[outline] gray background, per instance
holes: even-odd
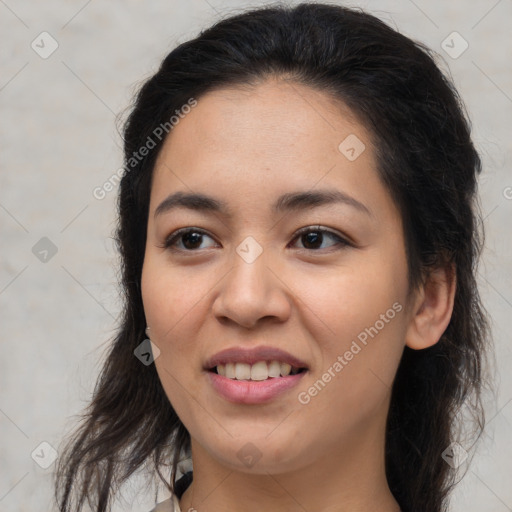
[[[91,194],[122,165],[120,140],[114,118],[128,106],[136,85],[153,73],[168,51],[220,17],[263,2],[236,2],[223,0],[72,2],[52,0],[44,2],[0,1],[0,32],[4,38],[0,48],[1,157],[0,219],[2,255],[0,273],[1,326],[0,415],[0,511],[51,511],[53,464],[44,470],[33,460],[50,461],[51,454],[44,441],[58,450],[64,433],[74,426],[73,416],[81,411],[91,394],[105,348],[114,330],[119,301],[115,264],[117,260],[111,236],[115,225],[115,189],[100,201]],[[512,206],[511,139],[512,90],[510,21],[512,17],[512,0],[444,1],[439,0],[367,1],[346,4],[366,8],[409,36],[422,41],[442,54],[468,109],[474,128],[474,139],[482,155],[485,169],[479,184],[487,233],[486,250],[480,272],[481,292],[492,317],[496,350],[496,393],[486,401],[489,422],[467,475],[455,491],[451,510],[470,512],[512,512],[512,391],[509,322],[512,312],[512,246],[510,234]],[[115,511],[148,511],[154,503],[151,494],[134,478]],[[455,30],[470,46],[455,59],[440,45]],[[60,45],[47,59],[39,55],[51,49],[51,39],[39,35],[46,30]],[[463,50],[462,38],[448,39],[453,54]]]

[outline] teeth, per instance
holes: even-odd
[[[251,378],[251,365],[244,363],[236,363],[235,366],[235,371],[236,379],[239,380],[247,380]]]
[[[268,367],[265,361],[260,362],[256,363],[250,367],[250,380],[260,381],[268,379]]]
[[[269,378],[273,378],[283,376],[294,375],[299,372],[299,368],[292,368],[292,366],[286,363],[281,363],[274,360],[267,364],[267,361],[260,361],[252,365],[245,363],[233,363],[219,364],[217,367],[217,373],[222,376],[232,379],[241,380],[263,381]]]
[[[279,377],[281,374],[281,366],[279,362],[277,361],[271,361],[268,367],[268,376],[271,377]]]
[[[231,379],[235,379],[236,376],[235,371],[235,364],[233,363],[227,363],[225,367],[225,375],[226,377]]]
[[[290,374],[291,370],[291,365],[290,365],[286,363],[281,363],[280,367],[282,376],[287,376]]]

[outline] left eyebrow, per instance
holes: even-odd
[[[352,207],[372,217],[373,215],[369,208],[359,201],[347,194],[338,190],[319,190],[315,191],[311,191],[297,192],[284,194],[278,198],[272,209],[275,214],[284,211],[295,211],[305,209],[311,209],[329,204],[338,203],[344,204]]]
[[[371,210],[362,203],[351,196],[338,190],[318,190],[316,191],[300,191],[281,195],[272,206],[273,213],[278,213],[286,211],[297,211],[316,208],[322,206],[335,203],[341,203],[352,207],[370,216],[373,216]],[[172,210],[176,208],[184,208],[196,211],[211,212],[221,213],[226,217],[230,218],[234,215],[231,210],[225,202],[207,195],[198,193],[185,193],[180,191],[172,194],[162,201],[156,209],[154,215],[155,217]]]

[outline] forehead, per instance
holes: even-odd
[[[247,85],[220,89],[209,92],[200,98],[196,107],[183,118],[168,138],[165,145],[171,149],[177,149],[181,153],[194,146],[203,153],[224,152],[227,144],[234,151],[238,151],[251,156],[257,155],[260,160],[270,155],[274,160],[280,156],[284,157],[295,155],[304,158],[313,147],[322,148],[332,155],[338,155],[338,143],[352,132],[358,132],[360,137],[370,144],[370,137],[363,125],[357,121],[353,113],[344,104],[325,93],[288,80],[271,79],[255,85]]]
[[[262,201],[272,200],[289,191],[334,188],[357,198],[365,198],[373,204],[384,203],[390,199],[379,178],[371,134],[346,105],[325,93],[291,81],[269,80],[253,86],[223,88],[208,93],[198,99],[197,106],[181,118],[167,138],[156,162],[152,190],[152,210],[158,207],[156,203],[175,190],[205,193],[220,191],[218,195],[240,205],[251,203],[256,209]]]

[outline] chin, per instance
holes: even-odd
[[[297,447],[297,437],[292,435],[288,438],[276,435],[274,439],[268,436],[268,431],[259,438],[249,435],[236,438],[226,437],[223,442],[212,442],[211,447],[208,451],[220,464],[234,471],[257,475],[278,474],[296,470],[310,462],[311,455],[315,453],[314,449],[310,447]]]

